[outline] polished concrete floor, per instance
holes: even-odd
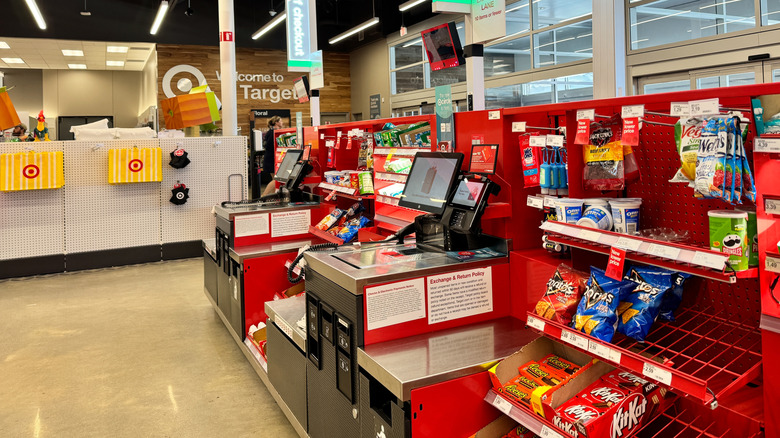
[[[202,260],[193,259],[0,282],[0,437],[263,437],[284,438],[297,436],[211,307],[203,291]]]

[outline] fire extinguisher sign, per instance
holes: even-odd
[[[220,42],[232,42],[234,41],[234,37],[233,32],[226,31],[224,32],[220,32]]]

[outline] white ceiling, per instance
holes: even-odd
[[[7,49],[0,48],[0,58],[21,58],[25,64],[7,64],[0,59],[0,68],[61,69],[65,70],[69,69],[68,64],[85,64],[89,70],[109,70],[142,71],[155,47],[154,43],[119,43],[44,39],[10,38],[0,37],[0,43],[5,42],[11,48]],[[107,53],[107,46],[119,46],[128,47],[128,51],[124,53]],[[81,50],[85,56],[64,56],[61,50]],[[124,66],[107,66],[105,61],[124,61]]]

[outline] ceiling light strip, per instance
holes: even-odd
[[[286,20],[287,15],[285,11],[273,19],[268,23],[256,31],[251,37],[253,40],[257,40],[263,35],[269,32],[275,27],[282,22]]]
[[[26,3],[32,14],[37,24],[40,29],[45,30],[47,26],[41,13],[35,1],[36,0],[26,0]]]
[[[150,31],[150,34],[155,35],[158,31],[169,7],[169,4],[167,0],[162,0],[156,16]]]
[[[399,11],[401,11],[402,12],[412,8],[413,7],[421,4],[427,1],[428,0],[409,0],[399,6]]]
[[[374,17],[369,20],[333,38],[329,39],[329,44],[334,44],[375,25],[379,23],[379,17]]]

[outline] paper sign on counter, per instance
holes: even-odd
[[[366,288],[365,293],[367,321],[367,330],[372,330],[424,318],[426,314],[425,291],[425,281],[422,277],[410,280],[397,282]]]
[[[235,221],[235,237],[242,237],[266,234],[269,234],[269,222],[268,213],[259,214],[236,216]]]
[[[290,211],[271,214],[271,236],[272,238],[296,235],[303,234],[307,234],[311,223],[311,210],[305,209],[306,210]]]
[[[426,277],[428,296],[428,323],[433,324],[480,314],[493,311],[492,274],[492,267],[466,270],[445,274]]]

